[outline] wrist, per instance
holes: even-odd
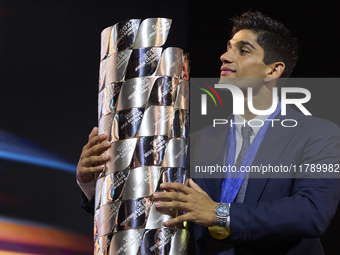
[[[88,199],[90,201],[95,195],[96,180],[90,181],[92,182],[82,183],[77,180],[78,185]]]
[[[216,207],[220,204],[218,202],[214,202],[214,204],[212,214],[212,222],[210,226],[214,226],[218,225],[217,220],[217,216],[215,211]]]
[[[214,210],[216,215],[216,219],[217,225],[223,227],[230,228],[230,203],[221,203],[217,205],[217,206]]]

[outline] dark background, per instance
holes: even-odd
[[[76,165],[80,153],[93,126],[97,126],[97,97],[100,42],[100,34],[103,29],[120,21],[132,18],[165,17],[173,20],[168,40],[165,46],[178,46],[189,52],[191,57],[191,77],[219,77],[221,63],[219,57],[225,51],[231,28],[230,18],[249,10],[257,10],[284,23],[299,40],[300,56],[292,77],[339,77],[338,71],[340,18],[335,4],[315,4],[305,1],[289,1],[253,3],[253,1],[157,1],[78,1],[0,0],[0,130],[7,132],[31,141],[44,150],[57,154],[72,164]],[[92,235],[92,217],[79,207],[80,191],[75,182],[75,172],[71,173],[49,168],[0,159],[0,195],[8,199],[0,200],[0,216],[23,218],[48,224],[79,233]],[[336,114],[339,104],[338,99],[340,90],[332,91],[321,85],[311,89],[313,105],[307,108],[315,115],[323,118],[321,109],[328,109],[326,117],[339,125],[339,118]],[[338,229],[340,225],[340,217],[338,213],[323,238],[326,254],[337,254],[340,249]]]

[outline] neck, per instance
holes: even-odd
[[[260,97],[256,97],[255,95],[252,99],[252,102],[255,109],[260,110],[265,110],[269,108],[272,104],[272,94],[269,94],[265,96],[263,95]],[[245,114],[241,115],[244,119],[248,121],[256,117],[258,115],[256,115],[249,110],[248,106],[247,97],[245,97],[244,106],[244,113]]]

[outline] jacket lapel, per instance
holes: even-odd
[[[275,166],[279,158],[282,154],[284,150],[292,138],[302,125],[303,120],[301,120],[299,114],[294,110],[291,107],[287,106],[287,116],[278,115],[275,119],[280,119],[280,122],[278,121],[274,122],[274,127],[269,127],[269,128],[259,148],[255,158],[252,164],[254,166],[259,166],[264,164],[268,165]],[[250,173],[250,177],[244,202],[249,202],[251,203],[258,202],[265,187],[271,175],[272,174],[268,172],[264,174],[261,174],[261,178],[252,178],[254,175],[254,173]],[[288,127],[284,127],[280,124],[283,119],[289,119],[300,120],[295,128]]]

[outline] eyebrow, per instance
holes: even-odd
[[[249,41],[245,41],[241,40],[243,41],[239,41],[235,44],[239,46],[247,45],[251,47],[256,50],[257,50]],[[230,45],[230,41],[228,41],[227,46],[228,48]]]

